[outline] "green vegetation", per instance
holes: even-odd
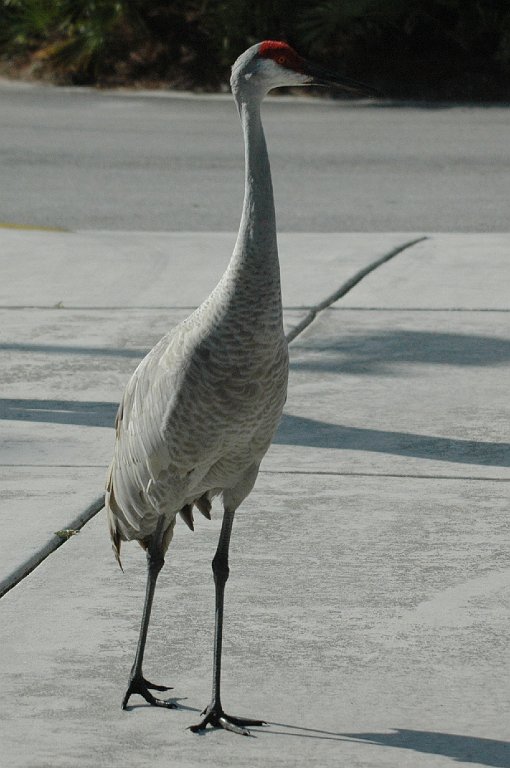
[[[4,71],[51,78],[60,82],[103,85],[132,84],[215,90],[227,84],[230,64],[245,47],[264,38],[286,39],[301,52],[336,69],[376,85],[390,96],[415,98],[510,99],[510,3],[506,0],[320,0],[313,2],[302,0],[133,0],[0,0],[0,55]]]

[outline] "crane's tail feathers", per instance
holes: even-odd
[[[179,512],[179,514],[191,531],[194,531],[194,524],[193,513],[191,504],[185,504]]]
[[[124,572],[120,557],[121,543],[121,537],[119,531],[115,525],[115,521],[109,513],[108,515],[108,519],[110,534],[112,542],[112,549],[114,553],[115,558],[122,572]]]
[[[112,549],[114,553],[117,562],[122,572],[124,573],[124,571],[121,560],[120,555],[120,537],[117,542],[112,543]]]
[[[110,468],[107,480],[105,496],[105,504],[107,515],[108,526],[112,543],[112,548],[118,564],[123,572],[123,568],[120,557],[121,543],[121,537],[119,528],[118,528],[116,519],[112,512],[112,507],[117,506],[113,492],[113,485],[111,473],[111,468]]]
[[[212,505],[207,493],[202,495],[199,499],[195,500],[194,504],[205,517],[209,520],[211,520],[211,511]]]

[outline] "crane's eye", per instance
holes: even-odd
[[[286,62],[286,57],[282,55],[277,57],[277,62],[282,65]]]

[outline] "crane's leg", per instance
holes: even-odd
[[[262,721],[240,718],[227,715],[222,708],[220,693],[223,625],[224,590],[229,574],[228,556],[230,539],[235,512],[225,509],[217,550],[212,562],[212,566],[215,585],[215,630],[214,643],[212,701],[201,714],[206,715],[201,722],[190,727],[193,732],[197,732],[206,728],[208,724],[214,727],[220,727],[249,737],[250,733],[246,728],[247,725],[260,726],[266,724]]]
[[[147,577],[146,592],[139,638],[134,663],[130,674],[128,687],[122,702],[122,709],[126,709],[129,698],[133,694],[140,694],[150,705],[168,708],[176,708],[176,704],[170,700],[164,700],[154,697],[149,689],[160,691],[168,691],[168,687],[151,683],[144,678],[142,671],[142,666],[149,623],[156,582],[160,571],[164,563],[162,540],[164,520],[162,516],[155,531],[148,544],[146,553],[147,557]]]

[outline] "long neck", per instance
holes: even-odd
[[[238,107],[244,136],[245,150],[245,193],[240,228],[234,252],[241,258],[249,256],[250,262],[258,261],[259,266],[263,266],[268,262],[272,264],[277,256],[276,226],[273,193],[270,167],[265,138],[260,115],[260,103],[259,99],[247,100],[238,99]]]
[[[274,203],[270,168],[266,144],[260,114],[260,98],[245,98],[237,92],[236,99],[245,140],[245,192],[240,227],[233,254],[222,281],[229,297],[228,303],[231,308],[242,305],[252,313],[254,324],[259,318],[261,327],[265,323],[275,327],[281,327],[281,297]]]

